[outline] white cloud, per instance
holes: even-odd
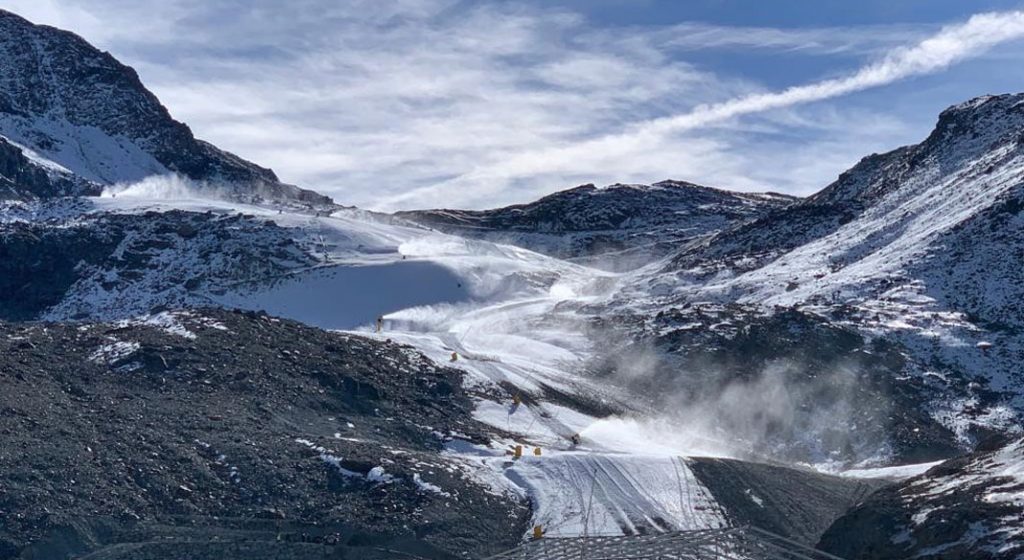
[[[350,1],[296,0],[285,5],[271,0],[169,0],[156,5],[125,0],[0,0],[1,4],[38,21],[73,29],[134,67],[175,116],[191,125],[198,136],[274,170],[285,180],[318,189],[344,203],[376,208],[493,206],[523,201],[582,182],[647,182],[672,177],[737,189],[769,188],[805,192],[824,183],[862,155],[911,137],[900,118],[847,108],[833,114],[827,103],[796,110],[798,104],[827,99],[945,67],[1019,34],[1019,14],[987,14],[945,29],[913,46],[892,50],[896,42],[918,39],[927,26],[880,26],[820,29],[733,28],[691,23],[665,27],[600,28],[574,12],[505,2],[470,4],[453,0]],[[756,83],[687,62],[695,49],[752,49],[768,54],[783,51],[843,60],[889,50],[879,61],[849,75],[767,94]],[[737,123],[735,116],[772,111]]]
[[[686,22],[650,32],[663,47],[691,51],[714,49],[756,49],[762,52],[776,50],[825,55],[848,54],[877,54],[927,34],[927,26],[902,24],[870,25],[851,27],[826,27],[785,29],[764,27],[724,26],[693,22]]]
[[[643,157],[651,147],[662,150],[672,143],[670,137],[744,115],[785,108],[816,101],[820,101],[887,84],[909,77],[943,70],[952,64],[980,54],[996,45],[1024,36],[1024,12],[1010,12],[977,14],[964,23],[945,27],[935,34],[912,46],[894,49],[883,58],[847,76],[791,87],[782,91],[743,95],[724,102],[702,105],[678,115],[653,119],[628,126],[626,131],[546,149],[523,151],[492,166],[480,166],[468,173],[443,184],[401,194],[392,204],[402,204],[406,200],[419,200],[446,189],[464,188],[468,185],[499,184],[517,177],[565,174],[588,165],[593,166],[627,155],[633,159]],[[746,183],[741,176],[738,182]]]
[[[979,14],[971,17],[966,23],[949,26],[911,47],[897,48],[879,61],[864,67],[852,75],[789,88],[779,92],[755,94],[712,105],[702,106],[688,113],[645,123],[638,133],[670,133],[694,128],[737,116],[826,99],[884,85],[909,77],[943,70],[952,64],[982,53],[1001,43],[1024,37],[1024,11]]]

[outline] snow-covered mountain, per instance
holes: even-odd
[[[919,472],[887,466],[951,458],[988,432],[1013,432],[1021,410],[1016,348],[1020,346],[1012,305],[1014,269],[1001,263],[1020,240],[1015,202],[1019,194],[1019,154],[1013,134],[983,124],[1014,118],[1015,95],[964,105],[951,111],[987,140],[972,160],[938,141],[896,151],[927,153],[892,185],[877,165],[860,180],[863,163],[830,188],[855,201],[847,218],[806,211],[813,203],[801,200],[680,248],[677,254],[630,273],[611,272],[487,240],[475,240],[356,210],[314,215],[172,192],[155,197],[151,188],[116,196],[10,202],[3,206],[0,244],[5,272],[0,308],[8,319],[103,320],[162,324],[164,309],[215,306],[260,310],[327,329],[347,329],[408,344],[429,358],[459,368],[474,403],[473,420],[489,433],[487,444],[454,443],[444,449],[444,461],[511,501],[528,502],[533,520],[555,535],[638,532],[722,526],[751,520],[809,543],[867,492],[863,486],[814,481],[806,468],[873,477]],[[756,226],[774,234],[811,222],[784,219],[791,212],[815,223],[793,233],[806,241],[767,256],[746,233]],[[757,471],[761,462],[796,464],[775,491]],[[958,285],[996,273],[992,288],[969,300],[954,299],[974,292]],[[738,471],[707,467],[699,455],[734,456]],[[774,495],[800,496],[799,503],[844,504],[839,508],[798,510],[794,503],[775,501]],[[815,531],[796,531],[793,515],[805,515],[820,521]],[[506,451],[524,445],[529,457],[509,462]],[[688,268],[680,265],[700,246],[707,248]],[[382,334],[373,334],[375,317],[383,315]],[[933,270],[934,261],[959,267]],[[732,243],[746,234],[751,243]]]
[[[92,194],[101,185],[135,182],[152,175],[179,174],[210,190],[248,199],[259,197],[321,205],[331,203],[325,196],[280,182],[271,170],[265,169],[195,138],[188,126],[173,119],[156,97],[144,87],[135,71],[70,32],[34,24],[0,8],[0,140],[0,154],[10,153],[13,145],[31,164],[64,186],[55,188],[36,181],[24,182],[21,196],[59,194]],[[0,165],[4,178],[11,180],[4,166]],[[0,155],[0,163],[13,156]]]
[[[1024,440],[1019,439],[1000,445],[988,445],[972,454],[946,462],[900,484],[879,491],[835,522],[822,538],[821,547],[847,558],[876,558],[881,560],[909,558],[1020,558],[1024,553]]]
[[[664,181],[650,185],[612,185],[602,188],[586,185],[555,193],[531,203],[483,211],[441,210],[398,212],[398,216],[453,234],[520,246],[548,255],[610,269],[625,270],[647,264],[677,250],[682,245],[786,207],[798,199],[774,193],[742,193],[725,191],[678,181]]]
[[[1024,120],[1021,95],[984,96],[949,108],[940,115],[936,128],[923,143],[866,157],[819,193],[752,222],[720,233],[712,239],[679,251],[665,269],[672,271],[700,271],[711,275],[723,267],[733,272],[757,268],[792,250],[816,241],[841,238],[856,230],[865,232],[850,239],[859,241],[859,251],[834,255],[826,270],[846,267],[849,263],[902,237],[909,243],[928,241],[932,238],[909,238],[907,228],[942,213],[946,219],[935,226],[947,228],[971,217],[973,213],[1007,200],[1009,213],[1014,213],[1021,140],[1021,125]],[[868,226],[875,235],[867,237]],[[925,207],[934,214],[924,214]],[[881,222],[891,222],[883,229]]]
[[[1022,390],[1020,362],[1024,349],[1020,330],[1024,292],[1024,144],[1024,94],[979,98],[944,111],[934,132],[923,143],[865,159],[822,192],[772,214],[687,247],[661,265],[645,271],[621,295],[623,309],[641,308],[652,314],[671,308],[679,317],[674,324],[660,325],[658,336],[665,338],[691,321],[695,310],[686,304],[742,305],[776,317],[781,309],[814,316],[836,328],[848,329],[867,342],[893,343],[905,363],[894,364],[901,390],[911,389],[925,414],[955,433],[960,444],[967,445],[995,430],[1018,430]],[[743,332],[744,319],[731,327]]]
[[[0,13],[0,194],[0,333],[0,438],[17,444],[1,448],[0,509],[18,522],[0,525],[0,559],[53,551],[78,554],[151,547],[167,538],[184,547],[229,537],[278,551],[281,525],[302,546],[368,555],[367,542],[442,558],[498,552],[541,528],[550,536],[637,534],[752,524],[850,558],[901,557],[1018,558],[1020,442],[995,450],[977,446],[992,435],[1018,435],[1024,410],[1024,134],[1024,94],[978,98],[946,110],[925,142],[867,158],[819,193],[806,199],[725,192],[684,183],[579,187],[526,205],[482,212],[428,211],[386,216],[350,209],[265,204],[260,197],[319,202],[278,183],[271,173],[195,140],[139,83],[133,72],[72,35]],[[179,173],[210,190],[177,188],[175,181],[149,175]],[[113,532],[88,511],[134,519]],[[62,438],[76,443],[61,449],[31,443]],[[102,189],[112,182],[134,182],[114,195]],[[192,556],[223,556],[212,544]],[[112,485],[108,471],[134,473]],[[27,471],[7,448],[28,456]]]
[[[236,430],[264,447],[276,466],[261,464],[229,437],[203,436],[225,459],[189,442],[167,443],[162,451],[208,466],[175,470],[190,490],[174,491],[193,515],[252,515],[256,506],[219,487],[193,496],[229,465],[238,467],[245,492],[275,495],[265,481],[292,476],[291,487],[322,491],[346,502],[415,508],[438,502],[422,495],[474,497],[482,486],[495,500],[486,510],[475,507],[473,526],[501,527],[512,534],[497,540],[485,531],[458,541],[441,538],[452,531],[420,533],[452,552],[498,551],[540,524],[553,536],[585,532],[613,534],[724,527],[738,519],[760,519],[788,536],[811,545],[830,520],[840,515],[875,485],[793,468],[769,469],[741,461],[724,466],[698,458],[679,458],[694,443],[657,441],[657,433],[629,415],[646,404],[588,376],[581,365],[601,350],[574,328],[584,325],[574,306],[582,301],[599,302],[615,289],[620,277],[514,247],[461,238],[421,228],[398,226],[352,209],[316,216],[221,200],[140,198],[125,194],[115,197],[18,202],[5,205],[0,245],[12,284],[0,291],[7,317],[55,319],[61,330],[13,327],[5,334],[17,375],[10,380],[37,401],[46,397],[50,371],[37,372],[45,353],[62,352],[52,363],[66,364],[90,356],[90,366],[74,376],[62,369],[52,382],[71,384],[75,411],[122,379],[172,379],[162,391],[188,391],[188,381],[229,366],[247,368],[256,379],[279,375],[280,360],[302,360],[302,368],[288,370],[304,385],[303,371],[315,372],[323,345],[358,349],[329,360],[350,369],[361,363],[405,379],[408,359],[445,364],[460,371],[460,391],[471,400],[460,430],[437,433],[434,450],[418,450],[414,460],[391,431],[376,429],[349,436],[344,421],[430,434],[439,421],[403,414],[406,427],[394,426],[389,414],[362,410],[370,419],[339,412],[328,400],[339,388],[310,379],[313,400],[281,426],[239,425]],[[240,372],[205,383],[211,402],[227,399],[243,425],[278,398],[298,399],[290,384],[260,383],[266,398],[238,400]],[[354,336],[374,339],[373,352],[331,333],[301,334],[302,347],[272,319],[208,311],[167,311],[209,305],[259,310],[327,329],[351,329]],[[300,527],[327,513],[316,503],[297,508],[287,499],[272,502]],[[19,551],[45,530],[33,522],[3,535]],[[18,513],[44,504],[66,516],[82,515],[75,500],[65,504],[20,500]],[[372,397],[394,407],[404,393],[379,380]],[[748,494],[735,495],[730,489],[735,478],[763,481]],[[403,530],[395,517],[376,528],[354,519],[359,530]],[[789,512],[803,503],[802,514],[816,522],[812,527],[789,520]],[[132,509],[149,522],[151,508],[169,507],[160,499]],[[450,406],[425,392],[417,406]],[[77,477],[102,487],[104,479],[91,470]],[[16,432],[24,430],[21,413],[7,416]],[[372,449],[384,447],[404,457],[374,456]],[[710,453],[722,442],[695,439]],[[219,357],[211,345],[239,348]],[[150,397],[132,391],[123,405]],[[512,461],[514,447],[526,448],[526,456]],[[44,461],[45,446],[32,454],[34,462]],[[382,332],[375,334],[374,319],[383,314]],[[60,416],[47,417],[47,426],[58,427]],[[244,350],[254,344],[272,356]],[[130,454],[118,453],[115,460],[131,462]],[[208,530],[218,534],[226,529],[215,523]],[[139,531],[167,531],[146,525]]]

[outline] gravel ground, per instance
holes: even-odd
[[[351,540],[373,540],[381,549],[398,542],[422,555],[437,553],[478,556],[516,546],[529,518],[528,505],[475,484],[438,452],[453,437],[479,442],[487,440],[482,427],[470,419],[471,401],[462,393],[460,372],[433,364],[410,348],[388,342],[331,333],[259,314],[214,310],[154,314],[147,323],[87,324],[0,323],[0,555],[57,558],[111,549],[94,558],[165,558],[136,548],[170,526],[190,548],[189,558],[223,557],[225,538],[242,547],[257,541],[276,543],[260,550],[318,547],[341,554]],[[246,539],[223,527],[225,518],[249,522],[268,518],[289,525]],[[95,532],[90,524],[103,522],[120,530]],[[278,543],[278,533],[304,536]]]

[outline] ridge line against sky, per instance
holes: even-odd
[[[771,190],[803,196],[819,190],[865,155],[920,141],[930,131],[940,110],[978,95],[1022,91],[1022,79],[1006,69],[1019,66],[1024,50],[1019,38],[1024,0],[980,0],[966,5],[955,0],[910,0],[895,7],[887,0],[863,0],[853,12],[843,5],[795,0],[767,7],[752,0],[720,2],[533,0],[406,0],[384,3],[373,0],[208,0],[171,0],[147,6],[127,0],[0,0],[0,5],[34,21],[72,30],[137,69],[145,85],[201,138],[276,171],[283,180],[326,193],[341,203],[382,210],[440,207],[484,208],[524,202],[579,184],[644,183],[675,179],[740,191]]]

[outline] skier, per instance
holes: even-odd
[[[382,315],[377,318],[376,325],[376,332],[379,333],[382,331],[383,327],[383,323],[384,319]]]

